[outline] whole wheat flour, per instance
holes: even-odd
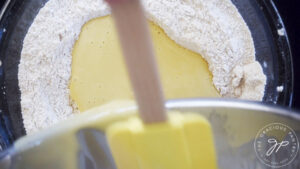
[[[259,63],[255,61],[255,53],[253,41],[249,29],[237,10],[230,0],[199,0],[195,1],[189,0],[143,0],[148,18],[163,28],[169,37],[182,46],[201,54],[209,64],[209,68],[213,75],[213,83],[222,96],[254,100],[261,100],[264,95],[264,90],[266,78]],[[36,17],[24,40],[19,69],[19,84],[21,92],[21,100],[22,114],[26,131],[29,134],[52,125],[61,120],[69,117],[77,111],[72,105],[69,96],[69,81],[71,74],[72,48],[80,33],[82,26],[88,21],[93,18],[107,15],[111,12],[103,0],[49,0]]]

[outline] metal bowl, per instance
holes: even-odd
[[[20,102],[20,93],[18,83],[18,66],[24,38],[30,26],[38,12],[48,0],[28,0],[24,1],[16,0],[7,0],[5,5],[0,14],[0,64],[0,92],[0,150],[8,147],[16,139],[26,134],[23,126]],[[272,0],[232,0],[237,7],[250,29],[254,40],[256,52],[256,57],[263,67],[263,71],[267,76],[267,82],[265,96],[262,102],[287,106],[291,106],[293,90],[293,84],[292,59],[287,35],[286,35],[283,23]],[[278,34],[278,29],[283,29],[284,36]],[[278,86],[283,86],[283,91],[276,90]]]
[[[300,154],[299,147],[300,129],[300,115],[290,111],[277,107],[266,106],[259,103],[243,102],[234,100],[193,99],[195,100],[175,100],[167,102],[166,107],[170,110],[177,110],[183,113],[188,112],[194,112],[200,114],[210,121],[212,127],[216,149],[219,169],[266,169],[272,167],[277,168],[281,167],[285,169],[296,169],[300,168]],[[105,130],[106,126],[115,121],[128,118],[132,116],[136,115],[136,107],[133,102],[121,101],[117,103],[118,107],[112,106],[115,104],[110,104],[79,115],[70,120],[61,123],[53,128],[45,130],[34,135],[24,137],[15,142],[14,146],[0,155],[0,169],[20,169],[24,168],[37,169],[42,168],[46,169],[50,168],[61,169],[87,169],[89,168],[112,169],[116,168],[106,141]],[[281,146],[278,152],[272,152],[270,157],[266,157],[271,161],[265,161],[260,157],[270,149],[273,144],[267,142],[271,139],[275,139],[278,143],[281,141],[289,141],[289,146]],[[268,127],[273,127],[273,130],[279,130],[272,134],[268,134]],[[280,133],[279,126],[285,128],[286,131]],[[257,146],[260,142],[261,146]]]

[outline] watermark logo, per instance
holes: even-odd
[[[277,168],[283,167],[288,165],[294,160],[298,153],[299,149],[299,142],[296,134],[293,129],[286,125],[279,123],[271,123],[260,130],[256,136],[254,144],[255,152],[259,160],[266,165],[270,167]]]

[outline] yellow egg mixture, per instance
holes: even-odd
[[[130,85],[128,76],[125,67],[118,39],[112,18],[109,15],[91,20],[83,26],[81,33],[74,47],[72,55],[72,72],[70,84],[70,92],[71,98],[76,104],[81,112],[110,101],[122,99],[134,99],[133,92]],[[205,97],[220,97],[212,82],[212,76],[208,68],[206,61],[198,54],[180,46],[170,39],[160,27],[149,21],[150,29],[157,57],[158,65],[164,92],[167,99]]]

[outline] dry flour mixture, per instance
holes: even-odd
[[[195,1],[189,0],[143,0],[148,18],[163,28],[167,35],[177,43],[184,47],[202,55],[209,65],[209,68],[213,75],[213,82],[220,94],[224,97],[238,98],[252,100],[263,100],[266,78],[259,63],[255,61],[255,51],[253,41],[249,29],[236,8],[230,0],[199,0]],[[69,97],[69,81],[71,74],[72,48],[80,33],[82,26],[91,19],[110,14],[110,10],[103,0],[49,0],[36,17],[24,40],[19,69],[19,84],[21,92],[21,100],[22,114],[26,131],[29,134],[52,125],[71,116],[77,111],[74,107]]]

